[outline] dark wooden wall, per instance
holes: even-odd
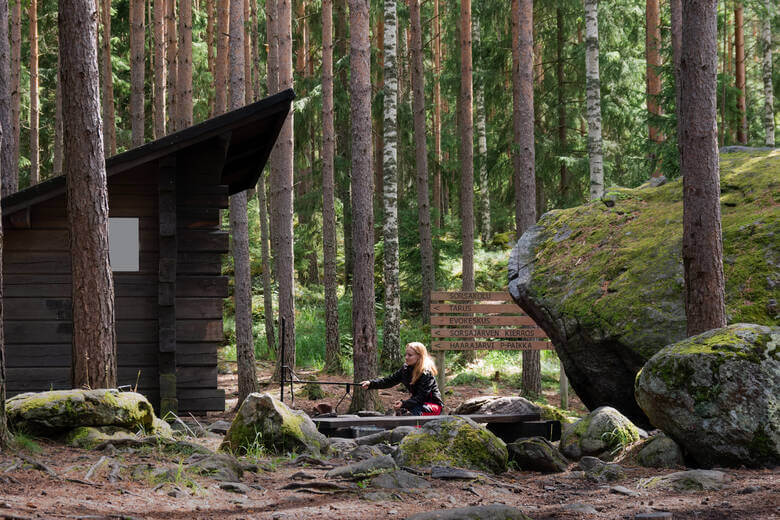
[[[227,278],[221,275],[221,257],[228,249],[228,233],[220,228],[219,209],[227,207],[227,187],[218,184],[227,144],[224,139],[213,139],[195,151],[185,150],[176,156],[176,225],[175,306],[175,357],[175,380],[179,411],[224,410],[224,391],[217,389],[217,349],[222,340],[222,299],[227,296]],[[6,220],[3,248],[4,320],[9,396],[23,392],[71,388],[70,373],[72,327],[70,262],[65,195],[60,195],[32,206],[28,217]],[[121,272],[114,275],[118,349],[119,385],[137,386],[158,407],[160,398],[160,367],[164,361],[160,341],[160,248],[161,236],[158,205],[160,200],[159,163],[155,161],[109,177],[109,211],[111,217],[139,217],[140,271],[136,273]]]

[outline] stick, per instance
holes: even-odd
[[[89,469],[85,476],[85,480],[89,481],[97,470],[108,460],[106,456],[101,456],[99,460]]]
[[[31,465],[36,469],[40,470],[54,477],[58,477],[57,473],[52,470],[51,468],[40,462],[32,458],[21,453],[17,453],[16,456]]]

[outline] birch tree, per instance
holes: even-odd
[[[368,380],[376,376],[377,362],[376,321],[374,310],[375,296],[373,275],[374,257],[373,241],[372,174],[371,102],[369,21],[369,0],[349,0],[350,42],[350,85],[352,132],[352,229],[354,253],[354,272],[352,317],[354,377],[356,381]],[[376,409],[378,402],[377,390],[365,390],[357,385],[350,407],[351,411]]]
[[[487,162],[487,145],[486,120],[483,78],[478,76],[475,89],[477,121],[476,125],[478,149],[479,181],[479,190],[480,194],[479,205],[481,240],[483,245],[487,245],[491,238],[490,201],[489,192]],[[473,24],[473,44],[479,51],[481,44],[480,24],[476,19]]]
[[[323,260],[324,274],[326,342],[325,351],[325,370],[330,373],[340,370],[339,352],[338,306],[336,270],[336,226],[335,203],[334,166],[335,147],[334,110],[333,43],[333,33],[332,0],[322,0],[322,98],[322,139],[323,241]]]
[[[717,137],[716,87],[717,69],[717,0],[684,0],[682,15],[681,100],[681,118],[679,124],[680,162],[683,179],[683,233],[682,254],[684,267],[685,295],[684,299],[689,336],[726,325],[724,276],[722,258],[722,236],[720,206],[719,163]]]
[[[383,154],[382,158],[383,178],[383,229],[384,251],[385,305],[385,315],[383,333],[383,347],[381,357],[381,365],[386,368],[398,366],[401,360],[400,341],[400,294],[399,271],[399,251],[397,193],[398,173],[397,164],[398,128],[397,115],[398,89],[397,41],[398,25],[396,0],[384,0],[384,89]]]
[[[764,116],[765,138],[765,145],[771,147],[775,147],[775,130],[772,69],[772,31],[773,9],[773,0],[765,0],[766,13],[763,20],[761,37],[763,53],[762,70],[764,89]]]
[[[604,192],[604,181],[602,147],[599,59],[598,26],[598,0],[585,0],[586,48],[586,89],[588,132],[588,148],[590,171],[590,200],[600,199]]]

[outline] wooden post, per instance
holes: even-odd
[[[568,409],[569,402],[568,397],[568,378],[565,372],[564,367],[561,361],[559,359],[559,374],[560,384],[561,406],[562,409]]]
[[[159,258],[158,281],[158,340],[159,348],[158,367],[160,394],[159,416],[163,417],[169,412],[177,413],[178,409],[176,370],[176,292],[177,258],[178,252],[176,230],[177,225],[176,214],[176,155],[170,155],[161,160],[159,164]]]
[[[442,395],[444,394],[446,382],[445,367],[445,361],[446,351],[437,351],[436,354],[436,359],[438,374],[438,383],[439,389]]]

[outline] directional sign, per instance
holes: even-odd
[[[432,351],[454,351],[487,350],[554,350],[553,344],[548,341],[434,341],[432,344]]]
[[[509,292],[469,292],[465,291],[457,292],[449,292],[433,291],[431,294],[431,300],[434,301],[512,301]]]
[[[435,316],[431,318],[431,325],[469,326],[479,325],[492,326],[507,326],[530,325],[537,325],[529,316]]]
[[[514,304],[467,304],[430,304],[431,313],[482,313],[489,314],[510,313],[518,315],[524,315],[520,307]]]
[[[449,328],[438,328],[430,330],[433,338],[523,338],[527,340],[542,339],[546,339],[546,335],[542,329],[538,327],[531,327],[527,328],[508,328],[504,329],[490,328],[469,328],[465,329]]]

